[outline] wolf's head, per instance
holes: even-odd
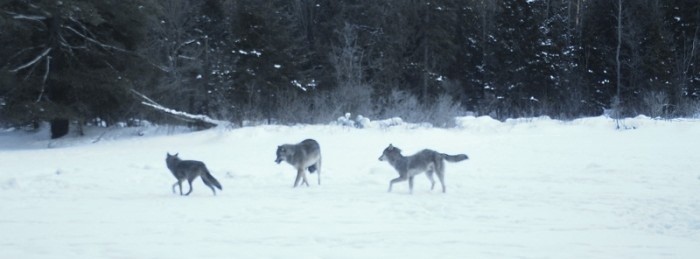
[[[382,161],[389,160],[396,156],[401,154],[401,150],[399,148],[395,147],[391,144],[386,148],[385,148],[382,154],[379,158],[379,161]]]
[[[276,153],[277,157],[275,161],[278,165],[279,164],[283,161],[285,161],[288,157],[292,156],[294,152],[292,148],[287,145],[281,145],[283,146],[278,146]]]
[[[166,164],[169,168],[171,167],[180,160],[178,156],[179,153],[172,155],[168,152],[166,158]]]

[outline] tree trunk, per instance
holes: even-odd
[[[425,6],[425,16],[424,23],[425,21],[424,27],[425,25],[423,40],[424,47],[423,52],[423,64],[424,66],[422,88],[422,100],[423,104],[427,104],[428,102],[429,74],[430,70],[428,61],[429,57],[429,41],[428,30],[430,30],[430,18],[429,14],[430,10],[430,6]]]
[[[622,114],[622,109],[623,103],[621,93],[621,64],[620,57],[622,41],[622,34],[623,30],[622,25],[622,0],[618,0],[617,25],[617,42],[615,58],[616,62],[616,95],[614,99],[612,104],[612,108],[614,112],[614,116],[616,121],[616,128],[620,130],[620,121]]]
[[[50,121],[51,137],[51,139],[56,139],[64,136],[68,134],[69,130],[69,120],[67,119],[54,119]]]
[[[622,0],[618,0],[617,28],[617,43],[615,59],[616,59],[616,83],[617,89],[616,94],[621,104],[621,73],[621,65],[620,56],[622,40]]]

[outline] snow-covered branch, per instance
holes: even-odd
[[[190,44],[191,44],[197,41],[196,39],[191,39],[186,41],[185,41],[180,44],[179,43],[178,49]]]
[[[143,99],[142,104],[148,106],[152,108],[168,114],[180,119],[187,121],[193,121],[202,122],[214,126],[222,126],[230,124],[225,121],[217,120],[205,115],[197,114],[192,114],[184,112],[169,108],[159,104],[153,100],[141,93],[131,88],[131,92]]]
[[[31,66],[38,62],[44,57],[46,56],[51,52],[52,48],[47,48],[39,55],[29,62],[14,69],[10,70],[10,72],[15,73],[21,70]]]
[[[66,47],[69,51],[73,49],[84,49],[88,48],[84,45],[82,46],[74,46],[70,45],[63,35],[61,34],[59,34],[60,40],[60,44],[64,47]]]
[[[182,59],[191,60],[196,60],[196,58],[194,57],[182,55],[178,55],[178,58]]]
[[[193,121],[198,121],[202,122],[216,126],[228,124],[226,122],[213,119],[205,115],[200,115],[190,114],[185,112],[179,111],[144,101],[141,101],[142,104],[169,114],[177,117],[182,118]]]
[[[29,15],[17,14],[13,16],[13,19],[22,20],[26,20],[37,21],[46,20],[47,18],[46,16],[34,15]]]
[[[44,94],[47,80],[50,72],[50,66],[51,56],[50,56],[46,58],[45,67],[45,72],[43,78],[41,91],[36,101],[37,102],[39,102],[42,98]]]

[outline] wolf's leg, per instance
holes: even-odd
[[[301,171],[302,179],[303,179],[302,184],[306,184],[307,187],[309,187],[309,185],[306,175],[306,171],[304,170]]]
[[[390,186],[389,184],[388,192],[391,192],[392,190],[392,188],[393,184],[399,182],[407,180],[407,178],[403,177],[400,177],[396,178],[390,181]]]
[[[318,179],[318,185],[321,185],[321,160],[320,157],[316,165],[317,169]]]
[[[426,172],[426,174],[431,183],[431,190],[433,190],[435,185],[435,181],[433,177],[434,170],[430,170]]]
[[[178,180],[173,186],[173,193],[175,193],[174,188],[176,183],[179,187],[180,195],[183,195],[182,188],[182,181],[184,180],[179,179]]]
[[[297,174],[293,187],[297,187],[299,183],[299,182],[301,179],[303,171],[302,172],[303,168],[302,170],[297,170]]]
[[[190,194],[193,190],[192,186],[191,182],[192,184],[192,180],[190,179],[188,179],[189,189],[189,191],[184,195],[186,196]]]
[[[321,185],[321,174],[320,169],[317,174],[319,175],[317,175],[318,179],[318,185]]]
[[[176,192],[175,188],[179,183],[180,185],[180,181],[179,180],[172,185],[172,191],[174,195]]]
[[[412,195],[413,188],[414,178],[414,176],[411,176],[408,178],[409,186],[409,191]]]
[[[442,186],[442,192],[445,193],[446,193],[446,187],[444,181],[444,170],[440,171],[437,171],[436,173],[440,182]]]

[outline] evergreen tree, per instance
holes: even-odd
[[[501,1],[499,6],[500,12],[496,21],[498,30],[492,42],[495,48],[496,67],[494,90],[499,101],[498,110],[499,117],[522,116],[538,115],[537,107],[549,84],[548,78],[551,74],[546,65],[543,48],[546,43],[538,26],[537,17],[533,10],[533,6],[525,0]]]
[[[586,85],[590,86],[586,100],[600,113],[604,109],[609,108],[616,89],[615,80],[615,62],[614,43],[617,42],[615,34],[616,18],[616,7],[611,1],[605,0],[592,0],[589,5],[582,19],[582,43],[581,62],[586,75],[584,79]]]
[[[144,19],[149,11],[148,1],[84,1],[78,0],[56,1],[18,1],[4,1],[0,7],[3,17],[2,32],[13,37],[3,37],[4,49],[1,59],[7,62],[4,67],[5,78],[8,72],[13,78],[12,83],[2,86],[0,92],[6,96],[6,106],[1,112],[11,121],[19,124],[40,120],[53,121],[53,137],[59,137],[67,132],[67,120],[87,120],[98,119],[109,124],[129,117],[129,90],[131,86],[131,76],[145,69],[133,53],[145,36]]]
[[[672,87],[669,93],[670,101],[674,107],[680,108],[677,115],[691,115],[698,110],[692,110],[692,107],[684,107],[686,103],[693,103],[700,100],[700,2],[696,1],[687,1],[680,0],[668,2],[664,6],[664,20],[667,27],[666,32],[668,33],[664,39],[666,44],[671,50],[669,67],[672,69]]]
[[[685,116],[697,114],[700,91],[700,1],[623,0],[500,0],[496,1],[418,0],[403,1],[311,0],[208,0],[126,1],[92,0],[36,1],[8,0],[0,2],[0,109],[0,123],[27,125],[49,120],[66,130],[69,121],[98,122],[102,125],[150,116],[149,110],[135,102],[131,90],[143,93],[164,105],[177,110],[237,121],[266,119],[271,122],[324,122],[348,112],[379,116],[395,116],[402,109],[416,120],[435,119],[434,113],[411,115],[419,111],[465,108],[498,118],[545,115],[568,118],[601,114],[605,109],[616,108],[620,115]]]

